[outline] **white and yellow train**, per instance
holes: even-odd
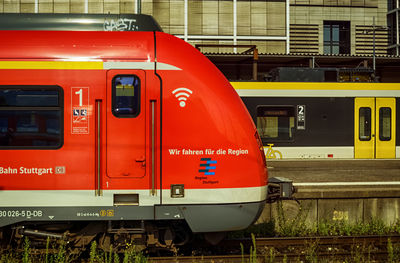
[[[355,82],[351,83],[269,82],[231,82],[246,105],[256,124],[264,145],[265,152],[267,158],[300,158],[391,159],[400,158],[400,83],[367,83]]]

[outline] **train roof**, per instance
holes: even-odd
[[[11,13],[0,14],[0,30],[40,30],[63,31],[158,31],[163,32],[160,26],[152,16],[140,14],[33,14]]]

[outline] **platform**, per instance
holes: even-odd
[[[269,177],[282,177],[290,179],[297,190],[295,198],[369,198],[392,197],[400,197],[400,159],[385,160],[369,159],[358,160],[350,159],[307,160],[291,159],[281,160],[267,161]]]
[[[284,160],[266,161],[269,169],[269,177],[283,177],[291,180],[297,192],[293,194],[294,199],[284,200],[280,203],[267,204],[258,222],[266,222],[279,219],[277,207],[282,204],[286,220],[296,220],[304,210],[307,218],[302,217],[310,226],[318,222],[346,220],[351,223],[368,222],[372,219],[378,219],[390,225],[400,220],[400,160],[339,160],[335,159],[325,160],[300,160]]]

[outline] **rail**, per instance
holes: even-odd
[[[181,256],[169,257],[151,257],[150,261],[155,263],[160,262],[201,262],[205,263],[212,262],[272,262],[281,261],[285,259],[289,262],[292,260],[304,260],[307,262],[313,262],[312,258],[324,259],[329,260],[325,262],[341,260],[358,258],[362,262],[365,260],[377,260],[377,262],[386,261],[392,258],[398,258],[400,255],[393,255],[393,251],[400,247],[400,235],[384,235],[380,236],[343,236],[321,237],[262,238],[255,239],[256,251],[252,248],[254,245],[252,239],[232,240],[227,240],[218,245],[219,249],[223,247],[222,251],[233,251],[234,255]]]

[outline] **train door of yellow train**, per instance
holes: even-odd
[[[355,98],[355,131],[354,138],[355,158],[380,158],[384,159],[389,158],[395,158],[396,153],[395,151],[396,119],[395,98]]]

